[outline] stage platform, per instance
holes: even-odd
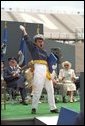
[[[58,120],[58,117],[60,116],[50,116],[52,117],[46,116],[48,117],[36,117],[37,120],[42,122],[46,124],[47,125],[56,125]]]
[[[57,121],[59,114],[54,114],[50,113],[49,108],[49,107],[48,103],[40,103],[38,107],[37,113],[35,114],[31,114],[31,104],[29,104],[26,106],[25,106],[21,104],[8,104],[6,105],[6,109],[5,111],[2,105],[1,116],[2,123],[3,121],[8,122],[12,124],[14,122],[21,125],[21,124],[24,125],[24,123],[28,122],[27,123],[31,122],[30,123],[30,125],[31,125],[37,121],[34,120],[38,119],[37,120],[45,121],[48,120],[48,122],[43,122],[44,124],[47,123],[48,126],[48,123],[52,124],[51,122],[54,122],[53,124],[54,125],[54,123],[58,123],[57,122]],[[80,112],[80,102],[68,103],[70,102],[66,103],[63,103],[59,102],[61,103],[56,103],[56,105],[60,111],[61,107],[64,107],[72,110],[76,112]],[[52,119],[55,121],[51,121],[51,117]],[[55,119],[56,117],[56,121]]]

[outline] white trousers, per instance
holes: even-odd
[[[33,95],[32,104],[32,108],[36,108],[37,110],[39,100],[42,92],[43,87],[45,87],[47,92],[49,106],[50,108],[50,110],[56,109],[55,101],[54,94],[54,90],[52,80],[48,80],[46,76],[47,68],[47,66],[42,64],[35,64],[34,67],[34,71],[33,86]]]

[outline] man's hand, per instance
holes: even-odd
[[[21,25],[19,26],[20,30],[25,34],[23,35],[27,35],[27,34],[26,30],[24,26]]]
[[[65,78],[66,77],[62,77],[62,82]]]
[[[13,73],[12,76],[15,77],[16,77],[16,73]]]
[[[17,78],[19,78],[20,75],[15,73],[12,75],[12,77]]]
[[[20,24],[20,28],[23,32],[25,29],[25,27],[21,25]]]

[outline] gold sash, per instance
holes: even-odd
[[[48,65],[47,61],[43,60],[34,60],[33,62],[35,65],[35,63],[39,64],[43,64],[47,66],[47,71],[46,76],[50,81],[51,79],[51,73],[49,72]]]

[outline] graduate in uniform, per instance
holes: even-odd
[[[47,91],[48,99],[49,106],[51,114],[52,113],[58,113],[58,110],[55,104],[54,94],[54,90],[52,81],[48,65],[48,57],[47,53],[44,49],[44,38],[42,34],[39,34],[35,35],[33,39],[34,39],[34,43],[30,40],[29,35],[28,36],[24,26],[20,25],[20,28],[23,33],[26,44],[31,53],[34,65],[34,69],[33,82],[33,94],[32,105],[32,109],[31,113],[34,114],[36,114],[36,109],[37,111],[39,101],[42,91],[43,87],[45,87]]]

